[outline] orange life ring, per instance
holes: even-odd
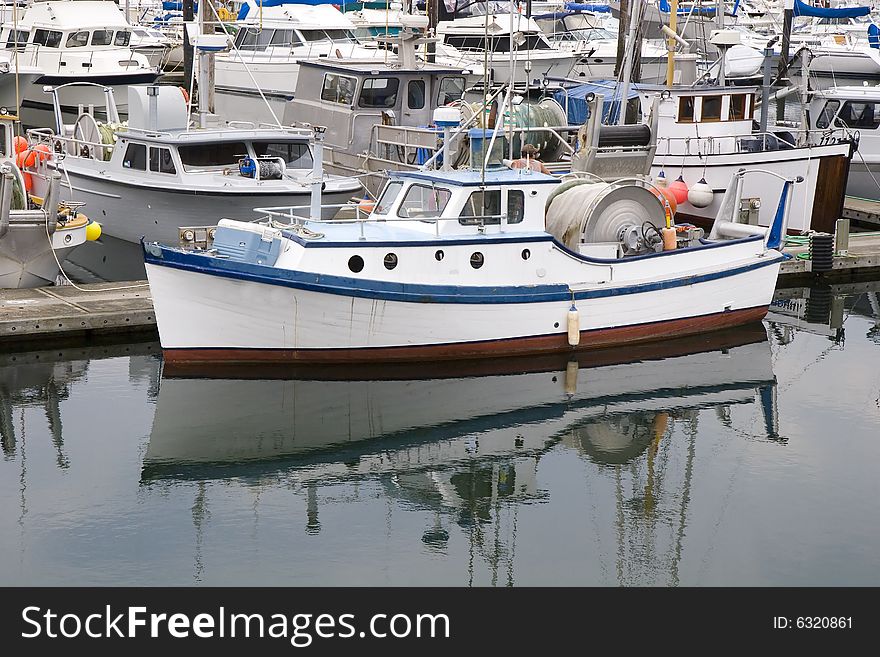
[[[181,86],[177,87],[179,88],[184,98],[185,103],[188,104],[190,99],[189,94],[185,87]]]

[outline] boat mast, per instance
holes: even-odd
[[[639,49],[639,42],[636,37],[639,25],[640,13],[637,6],[632,6],[629,15],[629,29],[627,35],[627,39],[631,47],[625,51],[624,65],[621,76],[621,87],[620,108],[617,120],[617,125],[623,125],[626,121],[626,106],[633,74],[634,62],[636,58],[635,54]]]
[[[781,54],[779,64],[778,81],[781,82],[786,78],[788,70],[788,61],[790,54],[790,38],[793,16],[794,0],[784,0],[784,10],[783,29],[781,47]],[[785,96],[779,96],[776,101],[777,115],[777,122],[784,122],[785,114]]]
[[[674,55],[676,42],[671,36],[667,38],[667,47],[668,51],[667,62],[667,70],[666,83],[668,88],[673,88],[675,66],[674,61]],[[678,0],[671,0],[669,28],[673,33],[677,33],[677,20]]]

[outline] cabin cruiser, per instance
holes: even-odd
[[[580,59],[591,51],[586,45],[576,42],[563,48],[550,43],[534,20],[518,14],[502,14],[485,15],[438,22],[437,33],[442,39],[442,43],[437,45],[438,50],[451,64],[461,66],[488,61],[491,83],[500,84],[513,80],[517,84],[531,84],[540,83],[544,76],[566,77],[571,75]]]
[[[283,112],[285,103],[293,97],[299,71],[299,60],[305,58],[325,58],[329,61],[338,61],[347,58],[370,58],[382,63],[390,54],[386,50],[362,45],[355,36],[354,25],[346,14],[327,4],[312,6],[294,3],[262,7],[252,0],[242,4],[235,24],[237,31],[232,48],[228,52],[216,54],[215,63],[216,112],[228,120],[246,119],[276,124]]]
[[[135,244],[143,237],[176,241],[179,236],[178,226],[220,216],[251,219],[254,207],[281,202],[300,207],[309,202],[311,185],[321,183],[331,204],[343,204],[362,189],[357,179],[334,176],[314,177],[310,130],[262,128],[244,122],[191,130],[184,96],[176,86],[130,86],[127,97],[133,108],[128,123],[121,123],[115,112],[112,88],[105,88],[108,123],[99,122],[90,113],[82,113],[72,125],[61,122],[57,90],[52,89],[58,120],[57,129],[30,129],[30,139],[47,144],[53,155],[45,164],[61,171],[69,191],[87,203],[93,216],[101,221],[105,232],[100,244],[105,253],[93,248],[89,253],[109,270],[112,264],[104,261],[116,241],[130,246],[127,250],[118,248],[119,258],[130,258],[140,266]],[[327,206],[325,218],[332,217],[336,210]],[[99,267],[83,262],[93,272]]]
[[[34,3],[19,15],[16,23],[5,22],[0,33],[0,45],[8,51],[18,51],[18,61],[39,68],[42,74],[34,83],[22,88],[22,119],[25,125],[41,126],[51,124],[54,117],[52,103],[43,91],[43,86],[85,81],[110,86],[120,91],[129,85],[153,82],[160,76],[159,70],[151,66],[146,57],[133,51],[131,47],[132,29],[116,3],[96,0],[53,0]],[[75,117],[79,107],[102,103],[102,94],[93,86],[83,86],[65,96],[62,111],[69,117]],[[128,113],[124,94],[118,110],[123,115]]]
[[[844,135],[858,140],[858,146],[851,160],[845,194],[865,199],[880,200],[880,86],[840,86],[812,92],[808,115],[811,129]]]
[[[330,172],[345,175],[369,174],[363,179],[370,192],[377,193],[385,183],[385,170],[415,167],[424,163],[436,149],[440,132],[432,126],[434,109],[450,105],[453,112],[473,121],[480,112],[476,104],[468,104],[464,99],[467,91],[481,76],[468,69],[439,62],[429,63],[418,56],[415,48],[425,40],[424,24],[415,22],[421,17],[408,17],[396,36],[386,40],[394,49],[388,60],[315,58],[301,60],[296,95],[285,107],[283,118],[284,125],[321,125],[326,127],[324,138],[324,167]],[[456,153],[447,155],[462,163],[466,162],[465,152],[459,148]]]

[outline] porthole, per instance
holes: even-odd
[[[385,268],[389,270],[393,270],[397,266],[398,262],[398,257],[393,253],[387,253],[384,258],[384,264]]]
[[[523,249],[522,253],[521,254],[523,260],[527,260],[529,259],[531,254],[529,249]]]
[[[484,263],[484,257],[482,253],[478,252],[474,252],[470,258],[470,264],[474,269],[478,269],[482,267]]]
[[[438,261],[442,261],[444,257],[444,252],[441,250],[437,250],[435,253],[435,259]]]
[[[354,273],[358,273],[362,271],[364,267],[364,261],[362,257],[358,255],[354,255],[349,259],[348,264],[349,269]]]

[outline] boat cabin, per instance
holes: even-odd
[[[485,170],[485,175],[476,170],[428,171],[392,173],[373,210],[371,220],[406,221],[407,228],[439,236],[450,235],[503,233],[512,230],[519,232],[541,232],[545,231],[544,210],[549,194],[560,182],[558,178],[525,169],[514,170],[506,168]]]
[[[16,25],[11,22],[4,24],[0,33],[0,40],[7,50],[23,50],[28,45],[53,52],[83,48],[104,50],[129,47],[133,30],[125,20],[124,15],[115,3],[99,2],[43,2],[33,4],[20,15]],[[131,66],[137,66],[139,62],[132,62]]]
[[[649,116],[654,98],[659,94],[658,115],[658,136],[657,155],[670,154],[696,154],[699,143],[700,154],[735,152],[743,146],[743,138],[752,138],[755,113],[757,87],[714,87],[669,89],[640,84],[638,88],[643,116]]]
[[[441,21],[437,27],[437,34],[443,37],[443,43],[463,52],[488,53],[510,53],[511,39],[511,18],[508,13],[490,16],[488,27],[484,15],[466,18],[459,18],[452,21]],[[535,20],[516,14],[514,18],[514,48],[517,52],[539,50],[552,50],[553,47],[544,35]]]
[[[309,6],[300,4],[290,4],[259,8],[255,11],[244,11],[249,6],[245,4],[239,14],[239,23],[241,27],[236,36],[235,47],[242,53],[260,53],[278,49],[287,51],[324,42],[357,44],[357,40],[354,31],[354,25],[346,15],[330,5]]]
[[[376,60],[348,60],[338,62],[326,59],[305,59],[299,61],[300,67],[295,94],[285,110],[284,124],[305,123],[326,126],[325,141],[328,146],[350,153],[376,152],[376,129],[380,126],[426,127],[432,124],[433,109],[461,99],[466,87],[467,72],[457,67],[421,63],[410,69],[393,63],[385,64]]]
[[[811,129],[823,130],[843,128],[855,129],[863,133],[875,133],[880,127],[880,87],[876,86],[861,87],[851,86],[843,86],[815,92],[810,105]]]

